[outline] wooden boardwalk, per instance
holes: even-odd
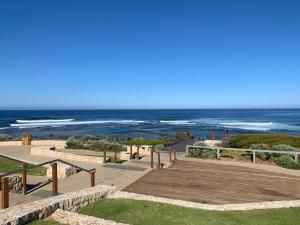
[[[123,190],[124,191],[182,200],[212,204],[247,203],[253,202],[287,200],[293,200],[300,199],[300,177],[277,173],[268,172],[261,170],[243,167],[216,164],[199,162],[181,161],[175,161],[177,162],[167,169],[156,170],[151,172]]]

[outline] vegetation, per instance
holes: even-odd
[[[299,224],[300,218],[300,208],[274,209],[243,211],[228,211],[222,212],[201,210],[176,206],[167,204],[123,199],[104,199],[79,210],[79,213],[115,221],[117,222],[135,225],[150,225],[154,224],[167,225],[235,225],[252,225],[256,224],[263,225],[292,225]]]
[[[167,146],[173,143],[172,142],[170,139],[165,139],[149,140],[144,140],[141,139],[137,140],[133,140],[125,142],[123,142],[121,143],[128,146],[133,145],[139,146],[144,145],[148,145],[150,146],[161,145]]]
[[[63,225],[61,224],[56,222],[50,219],[45,219],[47,220],[37,220],[30,223],[28,224],[31,225]]]
[[[263,143],[268,145],[271,146],[285,144],[285,145],[289,145],[295,148],[300,148],[300,137],[284,135],[274,134],[252,134],[248,135],[237,135],[230,138],[226,147],[237,148],[250,148],[251,145],[255,144],[259,144]]]
[[[0,142],[8,141],[12,141],[13,139],[14,138],[6,134],[0,134]]]
[[[300,170],[300,163],[294,161],[294,159],[287,155],[283,155],[281,156],[276,160],[276,164],[279,166],[289,169],[291,169]]]
[[[109,142],[102,139],[97,139],[97,137],[91,136],[84,136],[80,137],[73,137],[69,138],[66,142],[67,149],[80,149],[96,151],[115,151],[117,152],[126,151],[126,147],[118,143],[114,142]]]
[[[5,173],[18,169],[22,168],[21,167],[20,163],[17,162],[0,156],[0,165],[1,165],[0,169],[0,173]],[[36,168],[28,169],[28,173],[29,175],[40,176],[46,176],[47,170],[46,168],[42,167],[34,167]]]

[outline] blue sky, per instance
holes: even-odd
[[[32,108],[152,108],[203,108],[300,107],[300,1],[229,1],[188,1],[155,1],[113,1],[38,1],[11,1],[0,1],[0,105],[1,109]]]

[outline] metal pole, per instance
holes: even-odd
[[[9,207],[9,181],[8,177],[5,177],[1,179],[1,184],[2,200],[2,209],[10,208]]]
[[[22,174],[22,178],[23,194],[26,195],[27,193],[27,165],[25,164],[22,165],[23,169]]]
[[[57,169],[57,163],[53,163],[51,164],[52,168],[52,190],[53,196],[59,195],[58,194],[58,184]]]

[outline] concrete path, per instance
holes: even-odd
[[[121,189],[127,186],[148,172],[150,165],[150,159],[146,157],[139,160],[134,160],[121,164],[123,165],[108,163],[110,164],[101,164],[81,162],[66,160],[71,163],[86,169],[96,168],[96,185],[100,184],[113,185]],[[34,164],[38,164],[55,159],[50,157],[32,156],[30,153],[30,147],[18,146],[0,146],[0,153],[8,156]],[[90,175],[83,171],[65,179],[61,179],[58,183],[59,189],[59,193],[65,193],[82,189],[90,186]],[[17,194],[11,195],[11,205],[34,201],[35,200],[51,196],[52,192],[52,183],[49,184],[25,196]],[[47,182],[49,178],[43,177],[28,176],[28,184],[35,184],[41,182]]]

